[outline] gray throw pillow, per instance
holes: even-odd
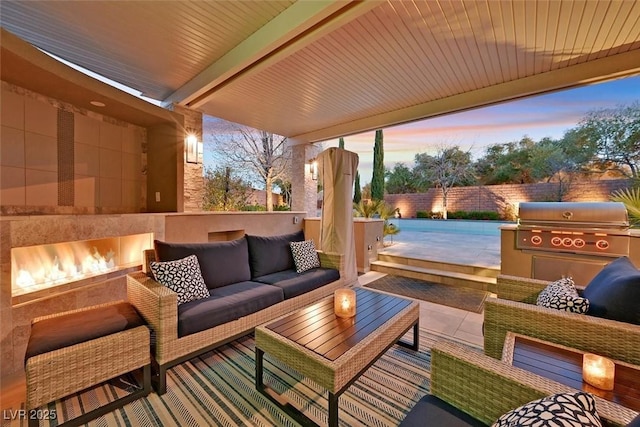
[[[554,309],[582,314],[587,313],[590,303],[588,299],[580,297],[571,278],[564,278],[549,284],[538,296],[537,301],[537,305]]]
[[[150,262],[150,268],[156,281],[172,290],[178,294],[177,303],[179,305],[196,300],[211,297],[203,279],[197,258],[194,254],[183,259],[163,262]]]
[[[308,241],[296,242],[291,242],[290,245],[297,273],[301,273],[311,269],[321,267],[320,263],[313,240],[306,240]]]
[[[602,423],[596,410],[594,397],[588,393],[579,392],[575,393],[560,393],[532,401],[503,415],[491,427],[536,426],[543,427],[547,426],[580,427],[601,427]]]
[[[621,257],[605,266],[590,282],[585,289],[582,296],[589,299],[590,303],[589,315],[640,325],[640,272],[627,257]]]

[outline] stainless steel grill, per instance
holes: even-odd
[[[520,204],[518,226],[516,236],[516,248],[526,250],[540,250],[545,251],[595,255],[608,257],[629,256],[629,222],[626,208],[623,203],[611,202],[589,202],[575,203],[565,202],[561,203],[553,202],[529,202]]]

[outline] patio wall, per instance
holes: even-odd
[[[518,203],[530,201],[548,201],[557,200],[558,188],[558,183],[538,183],[536,184],[518,184],[464,187],[456,187],[450,190],[448,197],[448,211],[494,211],[502,214],[507,206],[516,208]],[[385,202],[392,206],[400,209],[403,218],[415,218],[417,211],[442,211],[442,197],[439,189],[430,189],[425,193],[399,194],[385,194]],[[626,180],[612,180],[586,181],[572,184],[571,189],[562,200],[575,202],[590,201],[609,201],[610,194],[615,190],[628,187],[631,181]]]

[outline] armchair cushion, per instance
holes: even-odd
[[[448,427],[477,427],[486,425],[441,399],[432,395],[425,395],[422,399],[418,401],[401,423],[399,427],[447,426]]]
[[[570,427],[601,427],[602,423],[596,411],[596,403],[592,395],[582,392],[575,393],[562,393],[556,394],[532,401],[513,410],[500,417],[492,427],[529,426],[545,426],[560,425]]]
[[[51,317],[37,321],[32,324],[25,360],[35,356],[127,330],[146,324],[144,320],[133,306],[127,302],[120,302],[111,305],[99,306],[89,309],[70,312],[59,316]]]
[[[302,230],[296,233],[274,236],[257,236],[247,235],[246,237],[248,244],[250,269],[252,278],[258,277],[294,268],[294,262],[290,247],[290,242],[299,241],[304,241],[304,234]]]
[[[177,304],[180,305],[191,301],[209,297],[210,295],[202,276],[197,257],[194,254],[179,260],[160,262],[152,262],[149,264],[155,280],[177,293]]]
[[[580,297],[571,278],[563,278],[549,284],[537,297],[537,305],[549,308],[582,314],[587,312],[590,304],[588,299]]]
[[[640,325],[640,272],[631,262],[628,257],[621,257],[607,265],[592,279],[583,292],[583,297],[588,298],[590,303],[589,315]]]

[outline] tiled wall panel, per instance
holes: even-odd
[[[146,129],[81,109],[7,83],[2,81],[0,144],[0,162],[2,169],[0,188],[0,206],[2,214],[21,214],[35,212],[51,214],[62,213],[128,213],[143,212],[146,208],[146,154],[143,147],[146,143]]]

